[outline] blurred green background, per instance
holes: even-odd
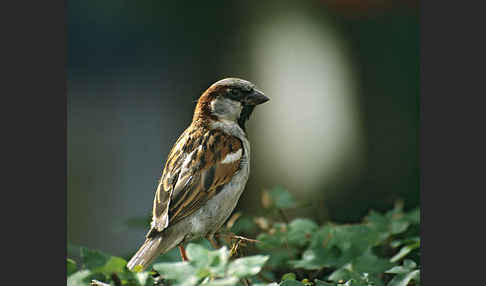
[[[312,217],[321,221],[355,222],[371,209],[386,210],[398,199],[404,200],[407,210],[419,205],[419,99],[420,77],[418,1],[347,0],[339,1],[203,1],[198,2],[105,0],[68,0],[68,173],[67,228],[68,242],[122,256],[133,253],[143,240],[145,229],[127,227],[127,220],[149,216],[156,185],[171,146],[190,122],[197,97],[210,85],[223,77],[239,77],[252,81],[271,98],[270,102],[256,108],[248,125],[248,134],[252,147],[251,177],[236,209],[246,214],[259,213],[262,190],[278,186],[286,188],[305,204],[287,215]]]

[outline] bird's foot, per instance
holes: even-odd
[[[240,246],[246,246],[247,241],[248,242],[255,243],[259,241],[257,240],[248,238],[241,236],[239,236],[233,233],[229,232],[219,232],[214,235],[217,237],[221,237],[227,244],[231,246],[230,251],[230,257],[231,257],[237,254]]]
[[[224,239],[229,243],[233,240],[248,242],[255,243],[260,241],[253,239],[252,239],[237,235],[231,232],[219,232],[214,235],[217,237],[221,237]]]

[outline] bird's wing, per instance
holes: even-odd
[[[191,132],[187,129],[180,137],[170,153],[158,188],[154,200],[152,228],[147,237],[164,230],[169,224],[173,224],[188,216],[198,209],[228,183],[239,169],[244,151],[241,140],[220,130],[210,130],[203,133]]]

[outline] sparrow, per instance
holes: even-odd
[[[184,242],[203,237],[209,240],[213,247],[219,246],[214,239],[215,234],[232,213],[244,189],[250,173],[250,145],[246,133],[245,125],[256,106],[270,100],[252,82],[237,78],[225,78],[211,85],[198,99],[191,124],[180,136],[169,153],[154,197],[151,224],[144,243],[126,265],[131,270],[140,271],[145,269],[160,255],[178,246],[183,260],[187,260],[183,246]]]

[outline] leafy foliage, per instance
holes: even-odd
[[[164,285],[192,286],[197,285],[231,286],[246,283],[258,286],[401,286],[420,284],[420,238],[419,234],[420,222],[420,208],[404,212],[403,205],[399,203],[391,210],[383,214],[371,211],[360,224],[340,224],[328,222],[321,225],[308,218],[296,218],[288,222],[281,212],[298,205],[289,192],[280,187],[263,193],[262,204],[267,213],[266,217],[250,217],[237,213],[227,222],[226,235],[221,236],[227,245],[213,251],[205,240],[194,241],[186,246],[189,261],[182,262],[174,250],[156,260],[151,270],[138,273],[129,271],[126,267],[126,259],[80,247],[80,260],[77,264],[73,259],[67,259],[67,282],[69,286],[87,285],[93,280],[114,285],[138,286]],[[256,243],[243,237],[256,237]]]

